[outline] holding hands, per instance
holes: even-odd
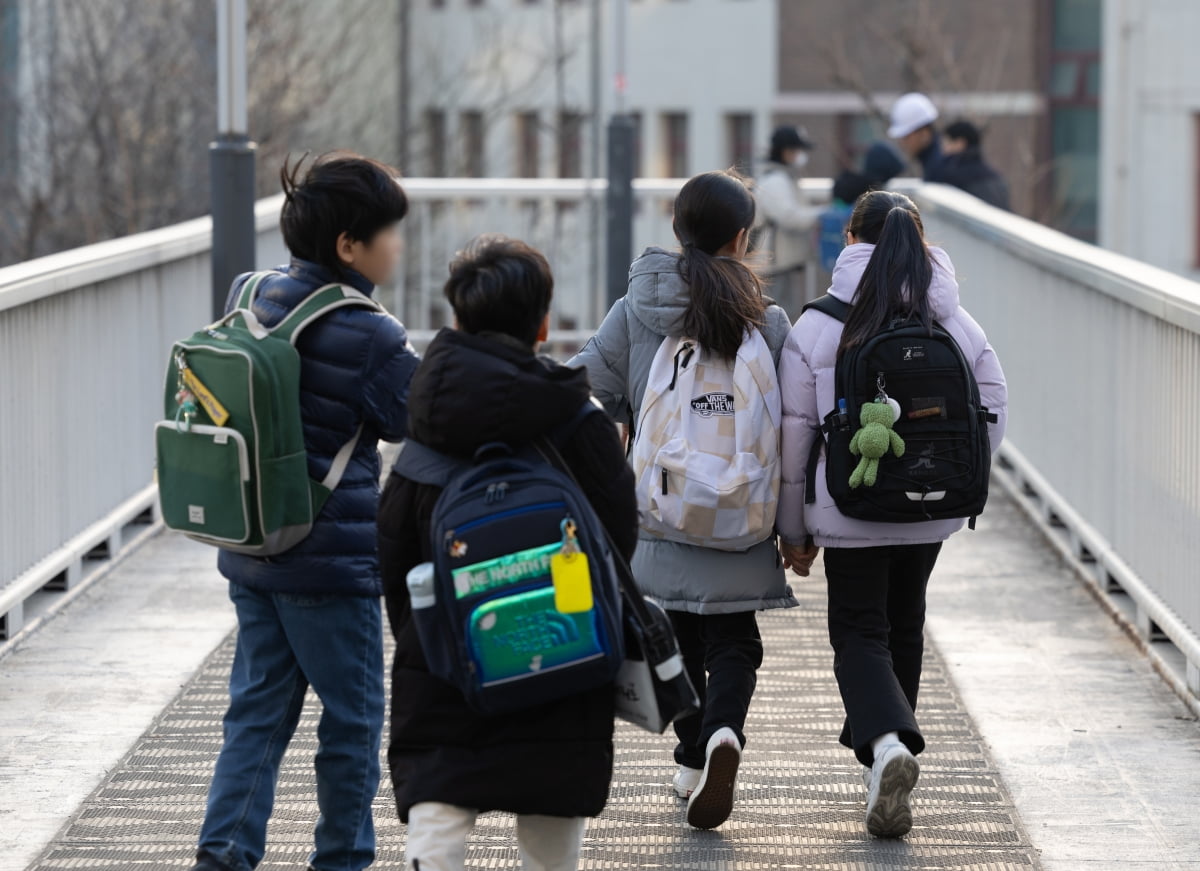
[[[810,537],[805,543],[803,547],[780,541],[780,551],[783,561],[784,568],[792,570],[801,577],[808,577],[812,566],[820,550]]]

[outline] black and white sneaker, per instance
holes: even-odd
[[[919,778],[920,766],[913,754],[902,743],[884,747],[877,756],[871,769],[867,803],[866,826],[871,835],[881,838],[899,838],[911,832],[913,822],[910,796]]]
[[[732,729],[725,727],[713,734],[706,748],[706,763],[699,781],[688,802],[687,822],[696,829],[713,829],[724,823],[731,815],[736,788],[736,781],[742,753],[740,741]]]

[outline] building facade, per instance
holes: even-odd
[[[985,156],[1009,179],[1015,210],[1087,238],[1095,235],[1100,0],[888,0],[780,0],[777,117],[804,124],[818,144],[811,166],[813,175],[832,175],[845,166],[855,167],[868,142],[883,137],[890,106],[901,93],[916,90],[928,93],[939,107],[942,122],[964,117],[983,127]]]
[[[408,0],[411,44],[407,102],[412,144],[409,174],[437,176],[526,177],[581,177],[593,171],[594,144],[603,146],[603,124],[615,108],[615,3],[601,0],[599,40],[593,40],[591,0]],[[633,116],[637,131],[638,175],[678,178],[711,169],[748,166],[769,134],[775,92],[777,0],[630,0],[627,5],[625,109]],[[593,53],[599,48],[599,104],[594,106]]]
[[[1192,0],[1106,0],[1103,35],[1105,47],[1102,108],[1100,241],[1105,247],[1181,274],[1200,278],[1200,58],[1195,49],[1196,34],[1200,33],[1200,5]]]

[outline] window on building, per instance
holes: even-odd
[[[663,139],[663,173],[667,178],[683,178],[688,176],[688,117],[686,113],[665,113],[662,117]]]
[[[634,178],[640,178],[643,174],[643,163],[642,159],[643,149],[643,117],[641,112],[632,112],[628,116],[632,122],[633,129],[632,142],[632,151],[633,173]]]
[[[754,116],[747,113],[733,113],[726,116],[727,157],[728,165],[747,175],[752,174],[755,143],[754,138]]]
[[[1053,211],[1056,227],[1081,238],[1095,240],[1098,218],[1099,165],[1099,114],[1101,14],[1101,0],[1054,0],[1048,87],[1050,109],[1050,133],[1053,174]]]
[[[540,120],[537,112],[524,112],[517,115],[517,155],[516,166],[517,176],[523,178],[537,178],[540,174]]]
[[[447,152],[446,121],[445,112],[439,109],[430,108],[426,111],[425,116],[426,146],[427,150],[426,164],[429,176],[435,178],[447,176],[446,150]]]
[[[558,133],[558,177],[563,178],[580,178],[583,174],[583,144],[582,140],[583,124],[583,116],[578,112],[564,111],[559,114]]]
[[[462,113],[460,117],[460,135],[463,147],[462,175],[473,178],[481,178],[486,176],[485,169],[485,147],[484,118],[482,113],[477,111],[468,111]]]

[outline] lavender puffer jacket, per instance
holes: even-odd
[[[784,541],[800,546],[810,534],[819,547],[852,548],[942,542],[964,526],[965,520],[944,520],[910,524],[867,522],[846,517],[836,507],[827,487],[823,453],[816,474],[816,502],[805,505],[806,469],[811,448],[821,422],[835,406],[835,363],[843,325],[822,312],[811,310],[803,314],[792,329],[783,349],[779,371],[783,409],[783,479],[776,527]],[[951,261],[943,250],[931,247],[934,269],[929,298],[935,319],[950,333],[973,366],[984,406],[997,415],[997,422],[988,426],[993,453],[1004,437],[1007,419],[1007,390],[1002,368],[982,329],[959,304],[959,290]],[[839,257],[833,273],[831,295],[850,303],[875,246],[860,242],[847,247]]]

